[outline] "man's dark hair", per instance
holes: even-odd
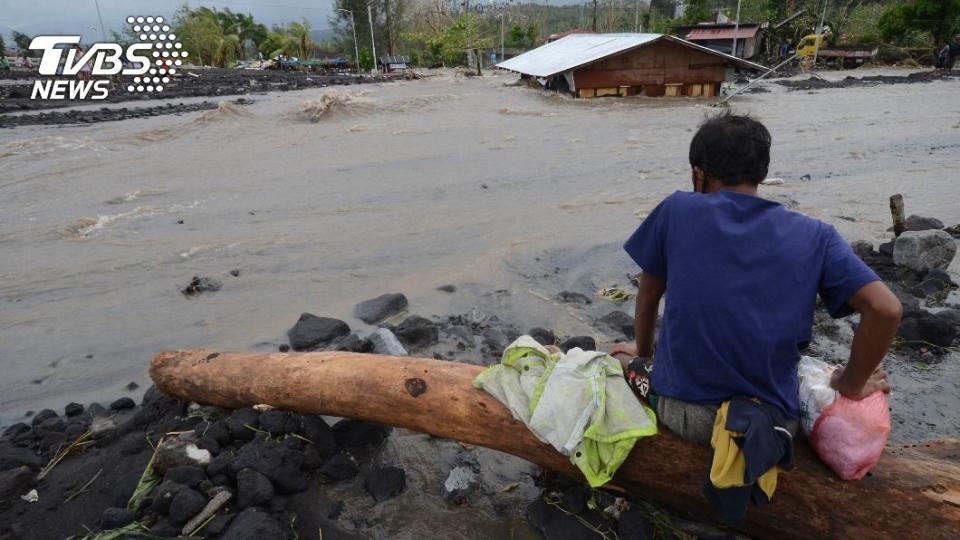
[[[771,135],[764,125],[746,115],[740,115],[726,112],[705,120],[691,141],[689,152],[689,159],[691,166],[700,168],[708,178],[713,178],[727,185],[735,185],[745,182],[759,184],[767,175],[770,158]]]

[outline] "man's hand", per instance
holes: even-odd
[[[622,342],[614,344],[608,354],[611,356],[618,354],[625,354],[632,358],[638,356],[638,350],[636,341],[631,341],[629,342]]]
[[[879,367],[875,369],[862,387],[858,389],[850,387],[850,385],[843,376],[844,372],[844,367],[838,367],[832,375],[830,385],[841,394],[850,399],[859,401],[871,395],[877,391],[881,391],[887,394],[891,392],[891,387],[887,381],[887,375],[885,371]]]

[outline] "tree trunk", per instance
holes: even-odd
[[[472,381],[482,368],[454,362],[342,352],[298,353],[219,353],[195,350],[159,353],[153,360],[149,373],[160,390],[179,399],[230,408],[245,407],[263,403],[303,413],[343,416],[404,428],[503,451],[564,474],[581,477],[569,459],[535,438],[507,409],[486,392],[472,388]],[[797,446],[795,471],[782,474],[772,503],[762,508],[751,507],[740,531],[759,538],[797,539],[814,538],[893,538],[956,539],[960,530],[960,444],[956,441],[890,447],[876,467],[864,480],[848,482],[837,479],[802,441]],[[665,432],[657,436],[641,439],[611,484],[675,510],[701,515],[713,515],[701,492],[708,451]]]

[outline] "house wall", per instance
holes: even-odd
[[[631,88],[626,93],[643,93],[647,95],[663,95],[666,85],[683,84],[685,89],[697,85],[708,85],[714,90],[706,93],[701,86],[700,95],[716,95],[719,85],[725,78],[725,60],[714,55],[668,41],[660,41],[655,43],[605,59],[599,62],[574,70],[574,79],[579,94],[585,97],[598,94],[590,89]],[[683,95],[692,95],[685,90]]]

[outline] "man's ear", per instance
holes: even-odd
[[[694,192],[702,193],[705,192],[706,182],[706,176],[704,172],[701,168],[697,166],[692,166],[692,178],[693,182]]]

